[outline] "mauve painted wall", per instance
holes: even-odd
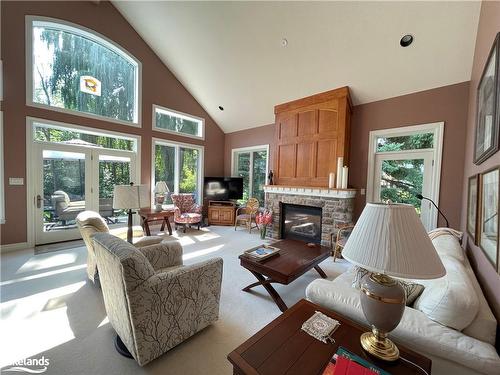
[[[227,133],[225,136],[224,170],[224,174],[229,177],[232,173],[231,168],[231,155],[232,149],[246,147],[269,144],[270,146],[270,151],[269,168],[273,170],[273,159],[274,137],[274,130],[275,128],[274,124],[270,124],[254,128],[243,130],[231,133]]]
[[[369,131],[444,121],[444,136],[439,204],[453,228],[459,228],[461,211],[464,151],[469,83],[466,82],[388,99],[371,103],[354,106],[351,127],[351,140],[349,182],[350,186],[360,188],[366,188]],[[360,215],[367,197],[358,195],[356,201],[355,210],[356,216]],[[438,225],[444,225],[441,218]]]
[[[476,122],[476,96],[478,84],[494,39],[497,33],[500,32],[500,2],[484,1],[481,6],[481,10],[475,49],[469,95],[467,126],[467,138],[465,150],[465,165],[464,170],[461,224],[461,228],[465,232],[466,226],[467,194],[468,178],[473,175],[500,165],[500,152],[498,152],[478,166],[473,164],[474,141]],[[467,251],[473,267],[491,306],[498,320],[500,320],[500,276],[479,247],[476,246],[467,238]]]
[[[98,4],[89,1],[75,2],[17,2],[1,1],[1,37],[4,83],[4,100],[1,107],[4,112],[5,164],[5,179],[12,177],[22,177],[26,179],[26,116],[30,116],[86,126],[140,135],[142,139],[141,158],[141,183],[150,184],[151,166],[151,151],[152,137],[174,140],[182,142],[205,145],[205,175],[219,175],[223,173],[224,153],[224,134],[218,126],[174,76],[114,7],[111,3],[104,1]],[[142,128],[138,128],[30,107],[25,105],[25,15],[38,15],[56,18],[79,24],[96,31],[119,44],[142,62]],[[156,104],[205,118],[206,130],[206,140],[202,141],[152,131],[152,104]],[[11,186],[5,184],[6,223],[0,227],[1,244],[25,242],[27,238],[26,225],[26,186]]]

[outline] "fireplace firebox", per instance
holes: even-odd
[[[280,202],[280,216],[281,238],[293,239],[320,244],[322,239],[322,208],[312,206],[284,203]]]

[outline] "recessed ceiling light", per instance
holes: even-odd
[[[413,43],[414,37],[410,34],[405,34],[400,40],[400,45],[403,47],[407,47]]]
[[[220,111],[224,111],[224,108],[222,106],[218,106],[218,107]]]
[[[286,38],[282,38],[281,43],[282,47],[286,47],[288,44],[288,40]]]

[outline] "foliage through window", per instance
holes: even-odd
[[[380,201],[389,201],[410,204],[414,206],[420,215],[421,209],[420,201],[415,195],[422,194],[424,170],[424,159],[419,158],[402,160],[395,156],[390,160],[383,160],[382,164]],[[377,140],[377,153],[412,150],[428,149],[432,149],[434,145],[434,133],[421,133],[421,134],[393,137],[379,137]]]
[[[234,165],[233,176],[243,177],[243,197],[242,202],[246,202],[251,197],[257,198],[262,204],[264,201],[264,186],[266,182],[267,172],[267,149],[261,149],[260,147],[254,149],[236,150],[238,149],[233,150],[233,157]]]
[[[155,114],[154,122],[155,120],[154,126],[157,130],[183,134],[192,137],[203,138],[203,131],[204,123],[203,119],[173,111],[156,106],[154,106],[154,116]]]
[[[136,146],[135,141],[128,139],[102,135],[99,135],[68,128],[62,129],[62,128],[43,126],[34,126],[34,140],[37,141],[59,143],[79,146],[98,147],[121,150],[134,151]]]
[[[155,178],[154,185],[159,181],[165,181],[170,192],[181,193],[193,193],[198,204],[201,197],[201,185],[200,181],[201,173],[202,148],[185,146],[176,144],[158,143],[155,146],[154,164],[155,170]],[[167,194],[165,204],[173,204],[169,194]]]
[[[37,20],[32,20],[32,99],[34,103],[101,116],[117,120],[134,123],[138,123],[138,63],[131,57],[110,43],[92,33],[59,23]]]

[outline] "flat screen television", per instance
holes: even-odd
[[[243,177],[204,177],[204,198],[210,200],[216,200],[221,201],[234,200],[243,199]]]

